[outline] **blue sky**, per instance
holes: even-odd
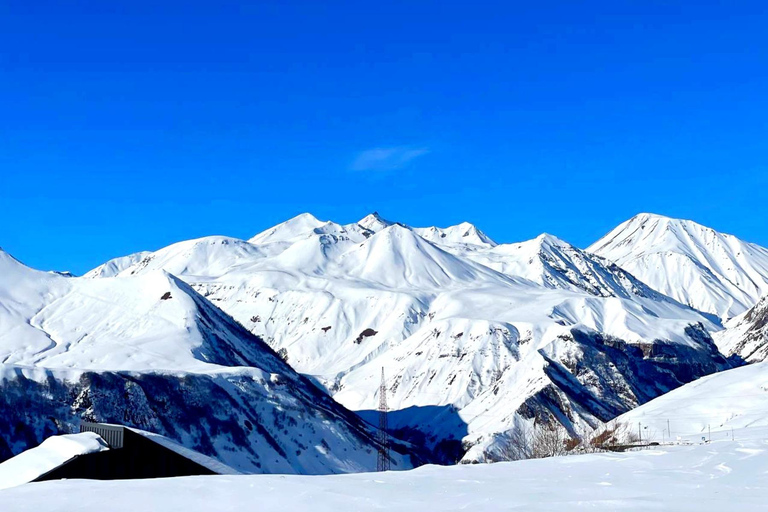
[[[469,220],[502,243],[527,239],[546,231],[584,247],[635,213],[647,211],[691,219],[768,246],[768,13],[762,2],[417,2],[144,2],[61,2],[5,0],[0,11],[0,246],[31,266],[83,272],[109,258],[199,236],[222,234],[245,238],[303,211],[340,222],[351,222],[374,210],[389,218],[414,225],[447,225]]]

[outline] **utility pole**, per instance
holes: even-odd
[[[735,441],[733,427],[731,427],[732,441]]]
[[[711,442],[711,427],[708,423],[708,442]]]
[[[641,422],[638,422],[638,429],[639,441],[642,442],[641,426]]]
[[[667,419],[668,433],[669,438],[670,436],[670,441],[672,441],[671,431],[670,428],[670,424],[669,419]]]
[[[379,392],[379,425],[378,436],[379,446],[377,462],[377,471],[387,471],[390,469],[389,446],[389,440],[387,431],[388,427],[388,421],[387,416],[388,410],[386,398],[386,385],[385,380],[384,369],[382,366],[381,381]]]

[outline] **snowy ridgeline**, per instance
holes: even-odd
[[[527,242],[498,245],[468,222],[448,228],[412,228],[371,215],[356,223],[341,225],[304,214],[267,230],[247,241],[220,236],[182,242],[151,253],[142,253],[113,260],[89,273],[87,277],[138,276],[162,270],[180,278],[279,352],[297,371],[314,376],[339,403],[369,418],[377,403],[380,368],[387,369],[391,424],[398,434],[433,449],[437,460],[481,461],[498,449],[509,431],[542,416],[560,422],[573,431],[586,429],[695,378],[730,367],[717,351],[709,334],[722,329],[718,309],[698,311],[656,291],[613,262],[545,234]],[[667,279],[675,279],[674,269],[663,269]],[[762,259],[757,258],[754,267],[761,270]]]
[[[361,510],[389,510],[421,512],[428,510],[470,510],[474,512],[507,510],[544,511],[560,510],[633,511],[666,510],[680,512],[721,512],[729,510],[764,511],[768,487],[764,476],[768,471],[768,447],[765,443],[765,430],[754,433],[758,439],[751,439],[747,428],[736,442],[721,441],[705,445],[665,447],[627,453],[585,455],[496,464],[446,467],[426,466],[412,471],[312,477],[270,475],[190,477],[136,481],[97,481],[75,480],[37,483],[0,491],[3,512],[69,512],[99,510],[108,502],[110,511],[119,512],[183,510],[187,512],[274,510],[289,510],[295,512],[331,512]]]
[[[29,269],[0,250],[0,360],[13,365],[3,387],[17,387],[20,367],[48,368],[53,372],[34,379],[44,397],[49,386],[64,390],[58,409],[0,424],[6,440],[0,443],[0,459],[35,444],[51,433],[70,431],[78,417],[122,423],[160,432],[245,471],[342,472],[365,469],[377,447],[365,425],[337,404],[319,397],[317,390],[280,359],[325,388],[335,400],[374,422],[381,368],[385,367],[393,433],[417,445],[407,450],[421,460],[474,462],[496,458],[513,430],[537,420],[560,422],[572,432],[583,431],[696,378],[732,366],[717,350],[724,312],[739,313],[766,282],[765,250],[690,222],[640,214],[594,245],[607,259],[545,234],[527,242],[499,245],[469,223],[442,228],[412,228],[371,215],[352,225],[323,222],[305,213],[245,241],[217,235],[112,260],[79,279]],[[701,276],[687,273],[683,282],[674,263],[683,256],[697,268],[711,266],[706,282],[729,281],[728,287],[696,289],[707,301],[695,304],[670,288],[693,286]],[[658,278],[651,287],[615,263],[657,252],[671,255],[669,265],[653,266]],[[196,412],[210,416],[209,423],[185,433],[192,425],[185,400],[222,392],[222,404],[207,402]],[[311,443],[295,435],[292,422],[315,430]],[[265,444],[257,457],[247,449],[252,437]],[[7,398],[0,405],[13,412],[19,404]],[[255,378],[243,378],[240,367],[249,367]],[[63,385],[62,370],[77,374]],[[407,467],[412,463],[403,457],[395,466]],[[115,412],[102,404],[120,402]]]
[[[702,311],[715,314],[725,320],[740,314],[752,306],[763,296],[768,295],[768,249],[741,240],[732,235],[724,234],[691,221],[668,218],[660,215],[640,214],[619,226],[588,248],[588,251],[611,260],[656,290]]]

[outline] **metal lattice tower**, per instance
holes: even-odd
[[[384,368],[382,368],[381,382],[379,392],[379,423],[378,438],[379,446],[377,464],[377,471],[387,471],[390,469],[389,446],[389,440],[387,432],[388,426],[388,422],[387,418],[388,410],[386,396],[387,391],[385,381]]]

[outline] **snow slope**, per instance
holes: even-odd
[[[721,328],[702,314],[654,291],[617,266],[548,235],[529,242],[498,246],[472,226],[415,229],[372,215],[348,225],[322,221],[305,214],[258,234],[248,242],[214,237],[182,242],[151,253],[133,265],[113,264],[119,276],[138,275],[165,270],[174,274],[279,351],[296,370],[313,376],[344,406],[365,412],[376,408],[381,368],[385,367],[392,424],[401,436],[428,444],[451,462],[462,456],[465,461],[483,460],[504,433],[526,421],[559,421],[574,430],[579,424],[597,424],[696,377],[728,367],[707,333]],[[90,275],[109,275],[104,267]]]
[[[445,511],[470,510],[477,512],[507,510],[544,511],[560,510],[577,511],[638,511],[720,512],[730,510],[758,511],[765,509],[765,497],[768,492],[765,475],[768,470],[768,448],[762,439],[680,447],[672,447],[627,453],[585,455],[483,465],[425,466],[411,471],[314,477],[265,475],[247,476],[217,476],[125,481],[98,481],[76,480],[37,483],[0,491],[4,511],[72,512],[99,509],[107,502],[113,512],[184,510],[190,512],[217,510],[251,511],[255,505],[262,510],[288,510],[296,512],[333,512],[350,510]]]
[[[715,314],[725,320],[740,314],[755,304],[761,296],[768,294],[768,249],[741,240],[731,235],[723,234],[689,220],[682,220],[644,213],[624,222],[586,250],[614,262],[656,290],[702,311]]]
[[[548,288],[581,291],[597,296],[631,298],[636,296],[643,297],[651,297],[655,300],[663,301],[668,299],[638,280],[633,276],[616,265],[597,256],[577,248],[553,235],[543,234],[535,239],[520,243],[499,245],[485,251],[476,251],[466,255],[470,258],[507,275],[525,278]]]
[[[643,435],[659,442],[678,438],[700,440],[702,435],[708,436],[710,431],[719,439],[731,437],[731,429],[768,427],[768,363],[756,363],[701,378],[655,399],[621,416],[616,420],[628,423],[634,429],[641,422]],[[768,434],[768,429],[762,429],[762,435]]]
[[[285,472],[328,473],[365,470],[375,467],[376,443],[371,429],[287,365],[267,345],[180,280],[164,271],[147,269],[139,275],[93,279],[71,278],[30,269],[0,250],[0,461],[31,447],[53,434],[75,432],[80,419],[123,424],[157,432],[246,472]],[[395,451],[393,463],[397,468],[410,467],[410,460]]]

